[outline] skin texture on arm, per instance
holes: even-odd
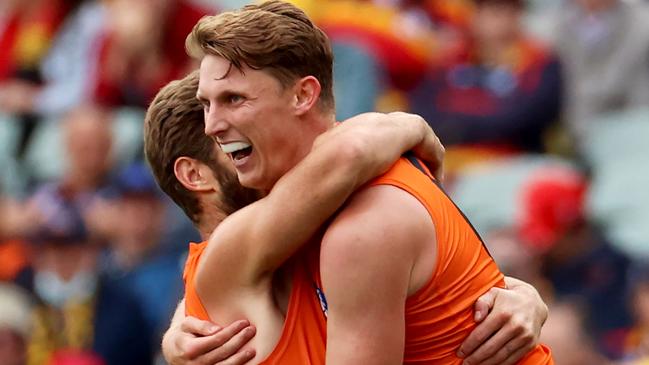
[[[435,239],[435,233],[430,217],[423,206],[413,197],[404,191],[388,186],[375,186],[359,192],[329,227],[322,241],[321,254],[321,271],[323,288],[327,295],[328,306],[327,335],[327,352],[326,363],[331,364],[400,364],[403,360],[405,333],[405,319],[404,310],[407,297],[422,286],[428,278],[417,274],[417,263],[424,247],[430,248]]]
[[[388,116],[372,113],[359,116],[320,136],[308,156],[279,180],[268,196],[230,216],[220,224],[213,234],[199,264],[195,283],[199,294],[205,302],[211,303],[235,293],[242,287],[254,288],[264,280],[270,278],[273,272],[313,235],[317,230],[345,201],[353,191],[372,178],[387,170],[401,154],[419,144],[430,143],[432,133],[421,118],[405,114]]]

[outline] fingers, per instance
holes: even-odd
[[[415,155],[423,161],[436,179],[441,182],[444,176],[444,161],[445,149],[441,142],[432,129],[427,124],[425,127],[425,137],[421,143],[413,148]]]
[[[434,146],[437,165],[433,170],[433,174],[439,181],[443,181],[444,177],[444,164],[445,148],[437,135],[434,135]]]
[[[512,365],[516,364],[535,347],[521,347],[521,348],[517,350],[512,354],[505,360],[502,363],[502,365]],[[492,364],[500,364],[499,362],[495,362]]]
[[[183,354],[182,358],[191,359],[195,359],[218,349],[240,332],[249,326],[249,322],[244,320],[242,321],[237,321],[213,334],[200,337],[183,337],[183,342],[179,346]]]
[[[505,325],[510,320],[511,316],[505,313],[498,313],[486,318],[483,323],[482,323],[476,327],[462,344],[457,353],[458,356],[463,358],[473,354],[478,348],[482,349],[481,354],[486,350],[482,348],[487,344],[486,342],[490,337]]]
[[[253,350],[246,350],[235,354],[227,359],[221,362],[216,363],[215,365],[242,365],[244,364],[250,360],[255,356],[255,351]]]
[[[238,353],[240,349],[252,339],[256,333],[256,329],[252,325],[244,328],[221,346],[213,350],[209,353],[205,355],[206,363],[213,364],[221,362],[228,364],[231,357],[235,356],[235,360],[241,358],[247,358],[251,353],[254,357],[254,350],[245,350]]]
[[[208,321],[204,321],[194,317],[188,316],[182,320],[181,325],[181,331],[186,333],[190,333],[199,336],[207,336],[215,333],[220,330],[220,327]]]
[[[510,326],[509,323],[506,327],[499,331],[474,351],[464,361],[463,365],[485,364],[485,361],[490,359],[503,350],[505,355],[512,353],[519,348],[509,348],[506,346],[514,346],[518,344],[515,342],[511,344],[509,343],[520,334],[521,328],[514,326]]]
[[[526,340],[520,337],[512,340],[502,348],[492,357],[482,360],[471,357],[466,359],[464,364],[479,365],[514,365],[525,356],[526,356],[529,351],[533,349]]]
[[[480,297],[479,297],[474,306],[474,319],[476,322],[480,322],[486,317],[489,312],[493,307],[497,296],[497,291],[502,289],[496,288],[492,288],[486,293]]]

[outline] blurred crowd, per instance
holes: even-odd
[[[649,1],[633,0],[293,0],[330,36],[335,54],[335,86],[337,117],[341,120],[361,112],[404,110],[423,115],[447,147],[445,186],[478,229],[503,272],[533,283],[551,309],[541,339],[551,346],[558,365],[649,364],[649,89]],[[182,294],[182,268],[188,242],[200,239],[182,212],[160,193],[142,158],[142,127],[144,110],[161,86],[198,66],[185,55],[183,40],[201,16],[246,5],[246,0],[3,0],[0,4],[0,190],[0,363],[9,365],[118,364],[162,364],[158,343]]]

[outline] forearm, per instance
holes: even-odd
[[[325,221],[339,209],[354,191],[372,179],[387,171],[402,154],[421,143],[432,135],[426,122],[421,118],[403,113],[392,113],[387,115],[375,113],[367,113],[353,118],[319,137],[309,155],[277,183],[269,195],[261,214],[268,218],[261,221],[268,224],[257,224],[256,238],[262,240],[270,236],[281,247],[267,246],[273,248],[262,251],[270,254],[260,260],[269,264],[270,269],[277,267],[293,254],[300,244],[312,237]],[[282,207],[281,211],[282,221],[278,224],[273,207]],[[292,202],[287,206],[286,201]]]
[[[253,284],[271,273],[313,236],[321,225],[342,206],[351,193],[364,182],[362,175],[367,174],[367,169],[360,169],[361,156],[357,147],[336,141],[319,145],[302,161],[278,181],[268,196],[230,216],[217,229],[211,239],[234,248],[220,257],[222,268],[231,273],[239,271],[243,285]],[[238,267],[227,268],[230,262]],[[252,220],[256,224],[249,224]]]
[[[384,172],[405,152],[430,137],[431,133],[423,119],[403,114],[385,115],[374,113],[355,117],[319,137],[309,155],[278,181],[268,196],[229,217],[217,229],[211,239],[232,248],[222,250],[211,266],[230,273],[239,272],[244,285],[255,282],[276,269],[316,232],[323,223],[341,207],[352,192],[372,178]]]
[[[178,305],[176,310],[171,320],[170,325],[163,337],[161,345],[162,351],[164,357],[167,362],[171,362],[171,359],[174,358],[172,351],[173,351],[173,346],[171,336],[172,331],[177,330],[180,326],[181,322],[185,316],[185,311],[184,298]]]

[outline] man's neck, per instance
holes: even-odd
[[[217,209],[203,205],[203,211],[199,223],[195,225],[196,229],[198,230],[202,240],[207,241],[212,233],[221,222],[226,218],[225,214]]]

